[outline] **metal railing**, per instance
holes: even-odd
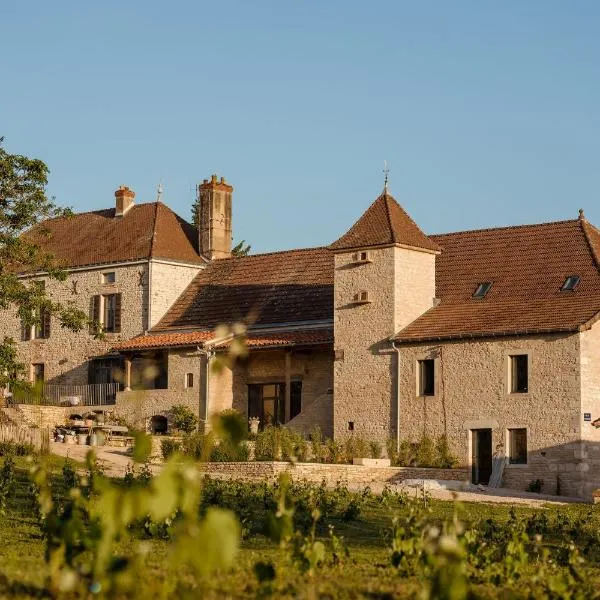
[[[74,385],[60,385],[44,384],[41,389],[25,390],[14,390],[9,404],[34,404],[54,406],[87,406],[110,405],[116,403],[116,395],[120,388],[120,383],[106,383],[102,384]]]

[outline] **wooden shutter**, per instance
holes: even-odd
[[[121,322],[122,312],[121,308],[122,302],[122,293],[117,293],[119,294],[115,294],[115,298],[114,329],[115,332],[121,332]]]
[[[90,333],[96,333],[96,326],[95,324],[100,322],[100,295],[96,295],[91,298],[90,314],[90,318],[93,323],[90,323]]]
[[[42,338],[46,339],[50,338],[51,326],[51,312],[46,308],[42,308],[41,313],[41,328]]]

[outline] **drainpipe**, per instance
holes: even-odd
[[[210,376],[210,360],[214,354],[214,351],[204,349],[200,347],[197,347],[198,352],[205,357],[206,362],[206,366],[204,375],[205,379],[204,394],[205,395],[204,402],[204,413],[202,416],[202,388],[200,385],[200,396],[199,411],[200,419],[204,421],[205,425],[208,422],[209,408]]]
[[[400,449],[400,348],[396,346],[395,340],[392,340],[392,345],[393,349],[396,353],[396,414],[396,441],[397,453]]]

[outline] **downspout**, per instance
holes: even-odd
[[[206,361],[204,377],[205,384],[204,387],[200,386],[199,413],[200,418],[205,424],[208,422],[209,410],[210,379],[210,360],[214,354],[214,351],[208,350],[198,347],[198,352],[204,357]],[[202,396],[204,393],[204,411],[202,411]]]
[[[392,340],[392,346],[396,354],[396,449],[398,453],[400,450],[400,348],[396,346],[395,340]]]

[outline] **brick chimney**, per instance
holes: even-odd
[[[115,216],[120,217],[124,216],[134,204],[135,192],[128,188],[127,186],[121,185],[115,192],[116,203],[116,207]]]
[[[200,200],[198,217],[197,221],[199,225],[199,248],[202,255],[210,260],[231,257],[232,227],[232,197],[233,187],[227,183],[222,176],[219,182],[217,175],[212,175],[210,182],[207,178],[198,187]]]

